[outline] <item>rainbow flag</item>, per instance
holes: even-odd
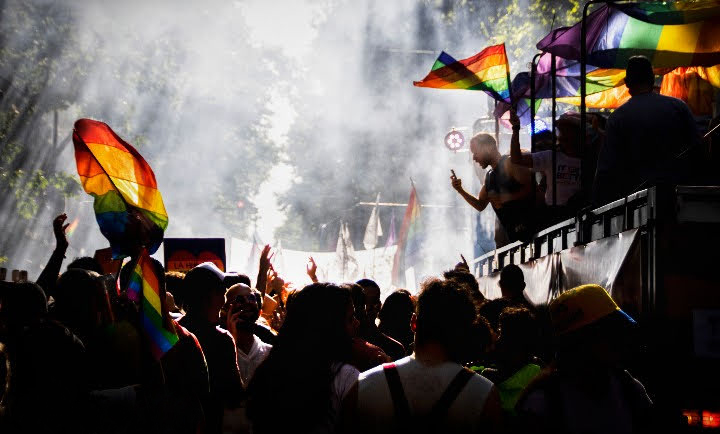
[[[397,249],[394,258],[391,278],[394,285],[401,285],[404,280],[404,273],[406,269],[420,262],[420,256],[423,238],[421,229],[420,206],[415,187],[413,184],[399,234]]]
[[[488,47],[472,57],[458,61],[443,51],[433,65],[431,71],[423,80],[414,82],[414,86],[442,89],[483,90],[496,100],[505,101],[510,101],[510,81],[509,66],[504,44]]]
[[[607,4],[596,9],[586,19],[588,57],[587,64],[605,68],[625,68],[628,58],[634,55],[646,55],[655,68],[674,68],[680,66],[709,66],[720,64],[720,4],[715,1],[705,2],[647,2],[623,5]],[[538,49],[566,59],[580,60],[581,40],[581,22],[571,27],[552,31],[536,45]]]
[[[168,224],[168,216],[152,170],[142,156],[129,144],[115,134],[107,124],[89,119],[79,119],[74,126],[73,139],[78,173],[84,190],[94,198],[94,209],[101,232],[110,242],[114,259],[132,254],[132,247],[139,229],[132,221],[128,225],[130,213],[138,217],[143,231],[147,232],[149,243],[146,247],[151,254],[155,252],[162,241],[164,232]]]
[[[144,331],[151,348],[152,353],[158,360],[179,340],[172,321],[167,313],[163,308],[160,296],[160,290],[159,280],[147,250],[143,249],[133,270],[129,282],[127,292],[129,299],[139,304],[141,308],[141,317]]]

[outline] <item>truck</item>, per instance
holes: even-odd
[[[501,297],[497,282],[500,270],[507,264],[517,264],[523,271],[526,283],[526,296],[535,305],[549,303],[562,292],[582,284],[595,283],[605,287],[622,309],[638,321],[640,350],[632,362],[632,373],[643,382],[659,410],[665,415],[676,415],[690,432],[720,432],[720,261],[714,249],[720,246],[720,186],[653,186],[539,231],[528,241],[518,241],[474,259],[470,265],[488,299]]]

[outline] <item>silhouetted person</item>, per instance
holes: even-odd
[[[315,283],[289,295],[287,302],[287,315],[276,342],[267,358],[258,368],[250,383],[249,391],[248,414],[256,434],[289,432],[298,433],[332,433],[337,431],[341,416],[342,403],[360,373],[349,364],[352,334],[357,325],[350,290],[328,283]]]
[[[394,339],[399,342],[405,347],[407,354],[411,354],[414,340],[414,334],[411,328],[411,319],[415,309],[415,300],[408,290],[402,289],[398,289],[387,297],[381,308],[378,316],[379,320],[378,328],[380,332]]]
[[[223,283],[224,274],[213,263],[207,262],[197,266],[188,272],[184,278],[185,290],[185,306],[187,313],[178,323],[186,328],[196,336],[201,346],[207,362],[210,384],[210,398],[205,407],[207,433],[220,433],[222,426],[222,419],[225,408],[234,408],[238,406],[242,397],[242,386],[237,361],[237,354],[234,340],[230,334],[218,326],[220,310],[225,302],[226,287]]]
[[[514,134],[511,141],[511,161],[515,164],[530,168],[535,172],[540,172],[545,180],[544,201],[547,206],[552,207],[555,194],[556,207],[552,209],[553,215],[556,219],[568,215],[567,207],[571,198],[579,193],[582,187],[581,176],[581,160],[578,152],[579,130],[580,122],[579,118],[570,114],[564,114],[557,120],[557,137],[558,149],[556,153],[555,170],[557,193],[554,194],[553,171],[553,150],[547,150],[523,154],[520,149],[519,137]],[[510,122],[519,127],[520,122],[515,113],[511,112]]]
[[[406,356],[405,349],[401,343],[394,339],[380,332],[375,322],[382,307],[380,299],[380,289],[376,282],[369,279],[361,279],[352,288],[353,301],[355,306],[355,313],[357,318],[360,323],[358,333],[361,338],[383,350],[393,361]]]
[[[514,407],[524,389],[541,372],[542,362],[536,357],[539,337],[539,326],[534,314],[524,307],[508,307],[502,311],[499,320],[498,332],[499,336],[492,357],[494,361],[492,366],[482,371],[482,375],[485,376],[495,384],[499,392],[503,409],[511,419],[514,414]]]
[[[473,160],[479,164],[485,170],[489,165],[492,169],[487,172],[483,185],[477,197],[472,195],[463,189],[461,179],[451,176],[452,186],[470,205],[479,211],[483,211],[487,205],[491,204],[510,241],[515,241],[528,238],[535,232],[537,224],[532,218],[535,214],[536,202],[535,197],[536,187],[530,170],[512,163],[509,156],[501,156],[494,138],[488,134],[479,133],[470,140],[470,149],[473,155]],[[496,242],[497,247],[504,245],[497,233]],[[513,129],[513,135],[518,134],[518,130]]]
[[[527,389],[515,407],[524,425],[519,432],[536,433],[642,433],[663,431],[652,429],[652,403],[643,386],[622,367],[624,357],[633,344],[635,321],[618,307],[604,288],[597,285],[583,285],[560,294],[549,306],[557,344],[557,360],[548,371],[543,373]]]
[[[501,270],[500,277],[498,284],[500,286],[502,297],[508,300],[514,305],[525,307],[532,310],[533,306],[528,300],[524,294],[524,290],[526,286],[522,270],[516,264],[508,264]]]
[[[479,285],[476,278],[462,262],[457,264],[455,268],[444,272],[442,276],[446,279],[452,279],[465,286],[477,306],[480,306],[486,299],[479,289]]]
[[[501,411],[497,392],[489,380],[466,369],[461,364],[468,353],[466,347],[476,316],[475,306],[468,293],[455,282],[434,279],[425,282],[418,298],[416,318],[412,321],[416,332],[415,353],[394,363],[383,365],[361,374],[358,384],[356,409],[353,419],[357,432],[387,433],[408,432],[457,433],[496,433],[500,427]]]
[[[691,163],[687,157],[675,158],[685,150],[698,144],[700,138],[692,113],[686,104],[678,99],[654,93],[654,74],[650,61],[642,56],[633,56],[628,61],[625,82],[631,95],[630,99],[610,115],[606,128],[606,141],[600,152],[595,180],[593,204],[601,205],[658,183],[677,183],[690,179]]]
[[[76,415],[83,412],[87,388],[84,371],[87,366],[83,344],[68,329],[56,322],[47,318],[47,306],[44,292],[37,284],[27,282],[9,286],[4,290],[0,299],[0,344],[6,357],[2,369],[7,377],[6,389],[1,392],[3,411],[0,415],[0,431],[10,433],[40,432],[49,433],[83,432],[87,429],[86,421]],[[7,364],[11,369],[5,371]]]

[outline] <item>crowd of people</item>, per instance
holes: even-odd
[[[720,129],[713,131],[719,122],[718,117],[701,127],[684,101],[657,93],[652,65],[646,57],[636,56],[629,59],[625,79],[631,99],[608,116],[602,113],[587,113],[585,144],[581,144],[581,116],[575,112],[564,113],[556,122],[556,145],[552,140],[553,134],[547,130],[535,136],[535,148],[532,153],[521,151],[519,137],[520,121],[513,109],[510,113],[512,132],[509,155],[501,155],[494,137],[486,133],[478,133],[469,141],[473,159],[484,169],[489,169],[477,197],[463,189],[461,180],[451,175],[452,187],[472,206],[481,212],[490,204],[498,217],[495,238],[497,248],[518,240],[526,241],[536,232],[555,223],[575,216],[584,210],[603,205],[653,185],[717,185],[720,180],[714,166],[720,155],[716,146]],[[556,149],[553,161],[553,145]]]
[[[524,296],[524,274],[517,265],[507,265],[500,274],[501,299],[486,300],[464,260],[440,276],[423,281],[418,296],[399,288],[381,301],[381,287],[370,278],[348,283],[318,282],[312,258],[306,270],[311,284],[296,290],[274,270],[269,246],[263,250],[255,283],[248,275],[224,272],[211,262],[201,263],[186,273],[168,272],[153,258],[159,281],[163,318],[179,339],[159,360],[152,355],[140,321],[140,306],[126,295],[131,266],[124,266],[115,280],[92,258],[76,258],[60,273],[67,246],[63,214],[52,222],[57,244],[37,282],[5,283],[0,292],[0,399],[0,432],[152,433],[337,433],[398,432],[468,433],[541,432],[642,432],[653,424],[652,402],[642,385],[621,367],[624,354],[631,348],[635,321],[620,310],[603,288],[587,284],[564,293],[548,306],[535,306]]]
[[[625,362],[634,355],[637,325],[599,285],[587,284],[562,293],[547,305],[532,304],[526,296],[523,269],[511,264],[502,269],[499,280],[502,298],[487,300],[465,261],[423,282],[417,295],[399,288],[382,300],[383,289],[370,278],[352,282],[319,282],[312,257],[306,271],[311,283],[299,290],[283,279],[273,267],[270,246],[262,251],[256,276],[224,271],[208,261],[184,273],[166,272],[158,260],[151,263],[158,280],[162,322],[178,339],[160,358],[153,355],[141,320],[144,307],[127,296],[132,260],[115,275],[107,275],[93,258],[76,258],[61,272],[68,245],[64,214],[52,221],[57,244],[37,282],[2,283],[0,298],[0,432],[87,433],[497,433],[631,433],[670,428],[668,415],[658,415],[644,386],[625,369]],[[525,238],[537,230],[538,208],[553,206],[549,220],[567,216],[588,202],[615,199],[648,182],[675,181],[690,176],[675,157],[703,149],[687,106],[652,92],[652,68],[646,58],[632,58],[625,78],[633,98],[605,123],[597,117],[592,124],[597,160],[588,166],[578,148],[579,118],[569,115],[559,118],[556,183],[551,182],[553,157],[548,149],[525,155],[519,149],[517,116],[513,115],[511,154],[502,156],[492,136],[477,134],[470,143],[475,162],[490,168],[478,197],[469,194],[453,174],[452,185],[478,211],[491,204],[512,240]],[[587,194],[580,170],[597,167],[593,195]],[[663,165],[672,163],[676,172],[669,176]]]

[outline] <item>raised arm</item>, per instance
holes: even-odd
[[[67,215],[63,213],[57,216],[53,221],[53,229],[56,241],[56,246],[47,264],[38,278],[36,283],[43,289],[48,297],[53,295],[56,284],[67,249],[69,245],[65,231],[69,225],[64,223],[67,219]]]
[[[270,254],[271,246],[266,244],[261,253],[259,261],[259,268],[257,277],[256,282],[256,289],[261,292],[261,295],[264,296],[266,292],[267,276],[268,271],[271,266],[271,260],[274,253]]]
[[[464,200],[474,208],[479,211],[483,211],[487,206],[489,202],[484,184],[477,198],[463,189],[461,179],[456,177],[453,170],[450,178],[452,187],[462,196]]]
[[[516,165],[527,167],[533,167],[533,162],[531,154],[522,154],[520,147],[519,132],[521,127],[519,118],[513,108],[510,112],[510,122],[512,126],[512,135],[510,145],[511,145],[510,156],[510,160]]]

